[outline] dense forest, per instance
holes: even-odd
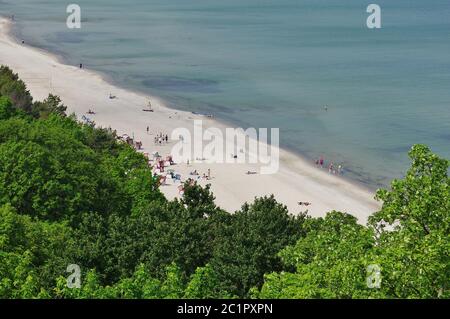
[[[389,190],[379,190],[376,196],[383,204],[380,211],[372,215],[367,225],[360,225],[352,215],[334,211],[321,218],[312,218],[304,212],[290,212],[273,197],[256,198],[253,203],[245,203],[239,211],[229,213],[216,206],[210,188],[186,184],[183,199],[168,201],[161,193],[144,156],[128,145],[117,140],[114,131],[77,122],[75,116],[65,114],[66,109],[59,97],[52,95],[42,102],[34,102],[25,85],[13,71],[3,65],[0,69],[0,298],[449,298],[450,258],[450,230],[449,161],[434,154],[424,145],[413,146],[410,152],[411,166],[403,179],[393,181]],[[72,264],[80,265],[81,286],[69,288],[67,267]]]

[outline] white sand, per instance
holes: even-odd
[[[0,64],[8,65],[24,80],[35,100],[41,100],[47,97],[49,93],[59,95],[68,107],[68,114],[73,112],[80,118],[85,115],[93,120],[100,126],[113,128],[120,134],[128,134],[143,142],[144,153],[157,151],[163,155],[169,154],[176,141],[172,141],[168,145],[158,146],[154,144],[154,134],[161,132],[170,136],[173,129],[183,127],[193,131],[193,119],[202,119],[204,126],[224,129],[225,125],[205,117],[167,108],[159,99],[122,89],[107,82],[99,75],[91,71],[60,63],[55,55],[18,43],[10,34],[10,20],[0,19]],[[206,173],[209,168],[213,178],[209,181],[201,181],[202,186],[210,182],[218,205],[231,212],[239,209],[244,202],[251,202],[256,197],[274,194],[277,200],[287,206],[290,212],[294,214],[307,209],[311,216],[324,216],[328,211],[336,210],[349,213],[357,217],[361,223],[366,222],[368,216],[380,208],[379,204],[373,199],[374,194],[340,177],[328,173],[327,169],[318,169],[303,159],[289,152],[280,150],[281,163],[278,173],[270,175],[246,175],[247,171],[259,171],[259,164],[218,164],[196,163],[189,166],[185,163],[172,166],[176,172],[182,174],[183,178],[189,177],[189,172],[195,169],[201,174]],[[168,199],[178,196],[178,183],[160,187]],[[150,99],[155,112],[142,112]],[[307,207],[297,205],[299,201],[312,203]],[[94,109],[97,115],[87,115],[89,109]],[[112,100],[108,98],[111,92],[118,98]],[[150,136],[146,132],[146,126],[150,126]]]

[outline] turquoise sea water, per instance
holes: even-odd
[[[328,160],[343,164],[350,177],[372,187],[388,184],[392,178],[401,176],[409,164],[407,152],[413,143],[426,143],[441,156],[450,158],[450,0],[375,0],[371,1],[351,0],[225,0],[73,0],[82,7],[82,30],[68,30],[65,24],[67,2],[59,0],[0,0],[0,15],[16,15],[17,25],[15,32],[29,43],[60,54],[68,63],[75,64],[82,62],[89,68],[102,72],[120,85],[164,98],[169,104],[180,109],[213,114],[217,117],[244,127],[280,127],[281,144],[311,159],[322,155]],[[382,7],[382,30],[369,30],[366,26],[366,6],[374,2]]]

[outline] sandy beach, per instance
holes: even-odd
[[[36,100],[45,99],[49,93],[59,95],[68,108],[67,113],[75,113],[80,120],[86,115],[99,126],[114,128],[119,135],[127,134],[142,142],[143,147],[142,151],[151,154],[155,151],[164,156],[169,155],[173,147],[178,141],[171,140],[161,145],[155,143],[155,136],[160,133],[171,135],[175,128],[185,128],[192,131],[194,120],[202,120],[205,128],[215,127],[225,131],[226,125],[208,117],[167,108],[162,101],[157,98],[122,89],[109,83],[98,74],[92,71],[62,64],[57,57],[42,50],[30,47],[17,41],[10,35],[11,23],[8,19],[0,19],[0,64],[9,66],[25,81],[29,90]],[[338,176],[329,173],[327,168],[320,169],[289,151],[280,150],[280,166],[277,173],[268,175],[258,174],[245,174],[249,171],[259,172],[261,164],[231,164],[198,162],[200,163],[178,163],[170,168],[185,178],[190,177],[189,173],[195,170],[201,175],[211,172],[211,180],[199,179],[201,185],[210,184],[218,205],[230,212],[240,209],[243,203],[252,201],[256,197],[274,194],[277,200],[287,206],[292,214],[307,210],[311,216],[324,216],[328,211],[336,210],[349,213],[357,217],[361,223],[366,222],[368,216],[381,207],[373,198],[373,193]],[[160,188],[169,199],[179,196],[178,183],[169,181]],[[143,112],[150,100],[154,112]],[[310,206],[300,206],[298,202],[309,202]],[[87,115],[88,109],[95,110],[95,115]],[[110,94],[115,95],[116,99],[109,99]],[[280,136],[281,143],[284,136]],[[150,129],[147,134],[147,125]]]

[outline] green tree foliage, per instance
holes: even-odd
[[[229,299],[235,297],[227,291],[223,289],[219,278],[209,263],[205,267],[198,267],[195,272],[191,277],[184,291],[184,298],[191,299]]]
[[[135,272],[130,276],[122,279],[112,285],[102,285],[98,273],[93,269],[88,271],[85,275],[80,288],[67,288],[67,278],[61,276],[57,280],[56,286],[53,290],[54,298],[81,299],[109,299],[113,298],[128,299],[178,299],[182,298],[195,299],[208,299],[220,297],[228,299],[228,295],[222,295],[218,288],[218,282],[210,266],[199,267],[186,284],[180,268],[174,263],[165,267],[165,271],[162,278],[157,278],[153,277],[151,272],[142,264],[138,265]],[[46,292],[42,292],[40,296],[45,296]]]
[[[244,204],[242,209],[234,214],[219,232],[215,244],[213,256],[210,263],[218,277],[223,291],[241,297],[245,297],[251,287],[261,285],[263,281],[263,275],[267,272],[281,269],[281,261],[277,253],[287,245],[295,243],[302,235],[302,225],[306,217],[302,214],[297,218],[289,214],[287,208],[279,203],[272,197],[257,198],[253,204]]]
[[[266,274],[265,282],[260,294],[255,295],[264,298],[351,298],[366,297],[370,289],[365,290],[366,286],[366,267],[373,262],[369,257],[368,253],[374,242],[373,234],[370,230],[359,224],[353,216],[337,212],[330,212],[325,218],[316,220],[309,225],[310,230],[305,238],[300,239],[297,243],[282,250],[279,255],[282,259],[288,271],[279,273]]]
[[[163,207],[149,207],[143,211],[141,218],[153,221],[153,228],[150,235],[146,241],[146,250],[142,256],[142,262],[146,264],[149,268],[159,273],[162,269],[161,268],[173,262],[180,266],[183,274],[186,277],[193,273],[197,267],[205,265],[211,256],[214,242],[213,239],[215,235],[214,230],[219,228],[216,216],[210,218],[208,214],[215,213],[210,211],[204,211],[204,214],[198,214],[198,210],[192,211],[177,201],[168,203]],[[214,212],[219,215],[224,213],[220,211]]]
[[[185,293],[186,286],[183,281],[180,269],[173,263],[166,267],[165,271],[164,278],[160,279],[153,278],[148,270],[141,263],[137,268],[135,272],[129,277],[121,280],[112,285],[102,286],[98,274],[95,270],[91,270],[86,273],[84,281],[80,288],[68,288],[65,277],[59,277],[55,289],[55,298],[82,299],[104,299],[108,298],[135,299],[180,299]]]
[[[448,175],[449,161],[441,158],[431,152],[427,146],[417,145],[411,149],[409,155],[412,161],[412,165],[403,180],[395,180],[392,184],[392,191],[380,190],[376,196],[383,201],[382,210],[370,217],[370,224],[376,231],[379,238],[377,242],[380,253],[380,262],[383,269],[384,283],[383,288],[388,296],[403,298],[423,298],[450,297],[450,180]],[[386,230],[387,226],[394,231]]]
[[[8,67],[0,67],[0,298],[224,298],[245,297],[280,298],[449,298],[449,217],[450,205],[448,172],[449,162],[433,154],[426,146],[417,145],[411,150],[412,166],[403,180],[394,181],[391,190],[380,190],[376,197],[384,203],[382,209],[371,217],[367,226],[360,225],[353,216],[337,212],[328,213],[324,218],[311,218],[302,213],[295,217],[272,197],[257,198],[232,215],[216,206],[209,184],[205,189],[194,183],[186,182],[183,199],[167,201],[161,193],[144,156],[125,144],[118,142],[114,130],[77,123],[75,115],[65,116],[66,109],[59,97],[51,95],[43,102],[34,102],[22,81]],[[81,266],[81,288],[68,288],[66,268],[70,263]],[[381,286],[369,288],[367,267],[376,264],[381,268]]]
[[[65,105],[63,105],[61,100],[59,96],[56,96],[52,94],[49,94],[48,98],[45,100],[41,102],[39,101],[34,103],[32,109],[32,114],[36,116],[36,117],[45,118],[49,116],[51,114],[57,114],[61,116],[65,116],[65,112],[67,108]]]
[[[0,186],[2,190],[0,197],[0,203],[10,203],[21,213],[53,220],[73,218],[75,221],[82,212],[95,212],[106,214],[113,212],[125,212],[138,205],[140,200],[162,199],[162,195],[157,190],[143,156],[134,152],[127,146],[117,147],[116,154],[107,154],[97,152],[84,143],[91,142],[91,137],[82,135],[91,131],[76,126],[76,132],[67,131],[66,124],[73,119],[63,119],[56,115],[51,115],[49,119],[29,122],[12,119],[2,122],[0,129],[1,134],[0,157]]]
[[[5,120],[10,118],[16,115],[16,111],[8,97],[0,97],[0,120]]]
[[[32,109],[33,100],[29,92],[26,88],[25,83],[19,79],[18,75],[13,73],[11,69],[5,66],[0,66],[0,96],[4,96],[9,98],[15,107],[30,113]]]
[[[184,183],[184,195],[181,200],[181,204],[186,206],[192,216],[203,217],[209,216],[220,210],[214,203],[215,198],[210,189],[209,183],[204,189],[196,183],[192,184],[188,181]]]
[[[72,261],[74,243],[71,233],[71,229],[63,223],[51,223],[34,220],[28,216],[20,215],[9,205],[0,206],[0,298],[23,298],[46,297],[54,283],[54,279],[58,277]]]
[[[450,259],[449,255],[450,247],[450,216],[449,179],[448,175],[449,161],[432,154],[428,148],[422,145],[415,145],[409,153],[413,164],[404,179],[393,181],[391,190],[378,190],[377,198],[383,201],[382,209],[370,217],[368,227],[358,225],[352,217],[336,212],[328,214],[326,218],[313,224],[306,237],[298,241],[296,245],[285,248],[280,254],[286,266],[296,269],[288,272],[273,273],[266,275],[264,286],[255,296],[266,298],[449,298]],[[381,270],[381,283],[379,289],[366,283],[368,275],[366,270],[368,265],[377,265]]]

